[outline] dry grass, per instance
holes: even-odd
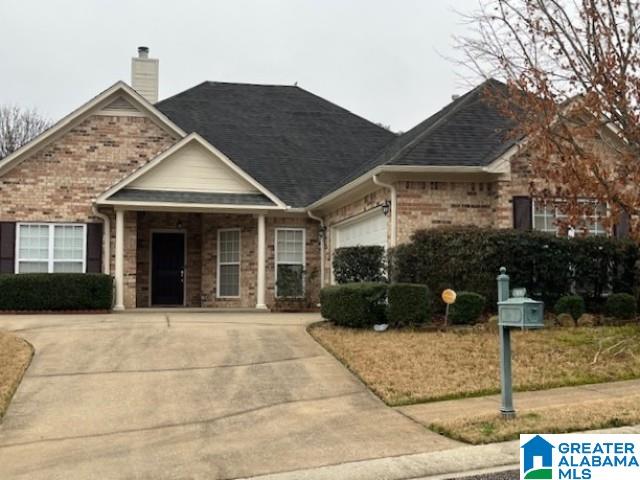
[[[382,333],[341,328],[324,323],[310,327],[310,333],[360,378],[389,405],[400,405],[430,401],[499,393],[499,346],[497,332],[479,328],[453,331],[389,331]],[[640,378],[640,325],[628,325],[613,327],[559,328],[513,333],[513,371],[515,389],[522,391]]]
[[[33,349],[29,343],[22,339],[8,332],[0,330],[0,419],[2,418],[7,409],[12,397],[20,382],[24,373],[29,365],[33,354]]]
[[[494,414],[490,415],[465,417],[444,421],[436,421],[428,428],[458,440],[473,444],[482,444],[517,439],[521,433],[561,433],[618,427],[628,425],[640,424],[640,394],[619,399],[582,402],[578,405],[548,408],[541,410],[532,410],[521,412],[514,420],[504,420],[499,416]]]

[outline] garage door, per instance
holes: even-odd
[[[380,210],[376,209],[373,213],[362,218],[336,227],[336,248],[361,245],[365,246],[372,245],[387,246],[387,219]]]

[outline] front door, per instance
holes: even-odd
[[[151,285],[151,299],[152,305],[184,305],[184,285],[185,243],[184,233],[152,232]]]

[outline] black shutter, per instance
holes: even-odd
[[[513,228],[519,230],[532,230],[532,202],[530,197],[518,196],[513,198]]]
[[[101,273],[102,269],[102,239],[103,225],[99,223],[91,223],[87,225],[87,248],[86,269],[87,273]]]
[[[0,222],[0,273],[15,273],[15,252],[16,230],[16,223],[12,222]]]
[[[630,224],[630,220],[629,215],[626,211],[621,211],[618,217],[618,220],[614,228],[615,237],[620,239],[629,237]]]

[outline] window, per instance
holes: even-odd
[[[276,296],[280,298],[290,297],[302,297],[304,293],[304,273],[305,257],[304,253],[305,239],[305,233],[304,229],[288,229],[276,229],[276,244],[275,248],[276,264]]]
[[[223,298],[231,298],[240,296],[240,229],[222,229],[218,231],[218,267],[217,296]]]
[[[584,214],[577,228],[569,227],[566,234],[572,238],[576,233],[581,234],[585,231],[588,236],[597,235],[606,235],[607,232],[603,224],[603,220],[607,215],[607,208],[605,204],[583,199],[584,203],[590,202],[594,207],[588,209],[591,211]],[[560,234],[560,228],[556,221],[567,217],[561,212],[556,203],[546,203],[533,201],[533,229],[545,232]]]
[[[16,252],[16,273],[85,273],[86,245],[86,225],[40,224],[18,224]]]

